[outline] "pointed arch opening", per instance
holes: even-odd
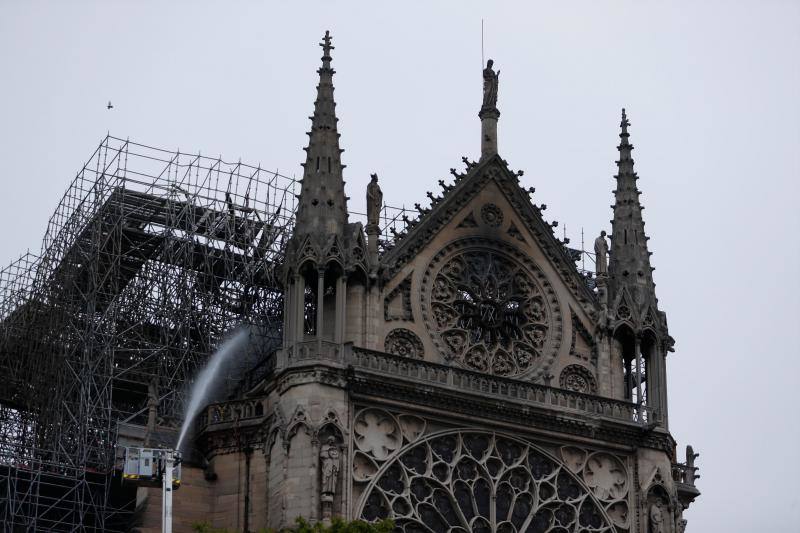
[[[619,356],[618,360],[622,367],[620,374],[621,377],[622,399],[635,403],[643,402],[644,391],[642,388],[642,379],[644,374],[640,354],[640,346],[639,341],[631,328],[627,325],[623,324],[616,329],[613,336],[615,343],[617,352]]]
[[[641,343],[641,351],[644,368],[644,379],[645,397],[647,405],[660,410],[663,396],[663,392],[661,361],[659,350],[659,340],[656,334],[650,329],[645,329],[642,334]]]
[[[330,260],[322,267],[310,262],[305,263],[300,272],[303,282],[303,336],[307,339],[320,337],[325,340],[336,341],[338,324],[342,310],[342,300],[344,289],[346,285],[344,269],[338,261]]]

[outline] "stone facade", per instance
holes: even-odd
[[[580,273],[566,244],[558,240],[530,195],[497,152],[497,77],[489,64],[484,74],[486,92],[481,108],[482,152],[479,162],[465,161],[466,167],[420,214],[395,240],[392,249],[379,249],[380,221],[373,205],[367,227],[348,222],[333,96],[330,37],[326,34],[296,227],[286,255],[284,344],[267,359],[266,377],[240,399],[208,407],[198,420],[196,443],[208,463],[203,471],[185,464],[185,486],[175,493],[176,531],[186,530],[186,516],[200,516],[216,526],[247,530],[290,525],[298,515],[312,520],[392,518],[403,531],[605,532],[670,533],[684,531],[682,512],[697,495],[694,451],[681,463],[668,428],[665,360],[674,345],[656,298],[624,110],[610,248],[601,241],[597,276]],[[368,201],[383,197],[373,176]]]

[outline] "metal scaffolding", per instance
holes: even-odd
[[[188,384],[230,331],[245,323],[257,337],[255,354],[264,356],[281,342],[283,302],[280,267],[285,246],[290,237],[300,183],[275,171],[215,158],[158,149],[108,135],[101,143],[68,188],[49,222],[40,253],[27,253],[0,272],[0,520],[4,531],[125,531],[131,522],[135,496],[121,489],[114,471],[118,429],[122,424],[145,425],[148,417],[148,402],[156,398],[159,427],[176,427],[182,422]],[[415,223],[423,208],[407,209],[383,205],[379,252],[389,250]],[[236,373],[260,365],[251,358],[232,371],[229,392],[237,386]],[[350,212],[351,220],[364,220],[364,214]]]
[[[159,423],[167,426],[180,424],[187,384],[230,329],[250,323],[268,345],[280,342],[282,315],[282,293],[277,268],[293,222],[297,181],[262,168],[197,155],[166,151],[107,136],[73,181],[48,224],[40,255],[28,253],[0,273],[0,521],[6,530],[112,530],[123,525],[110,501],[117,424],[121,422],[143,424],[147,417],[148,388],[157,391]]]

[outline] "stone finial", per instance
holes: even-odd
[[[322,42],[318,44],[323,48],[323,56],[322,58],[324,67],[329,67],[332,59],[330,52],[335,48],[331,43],[332,38],[328,29],[325,33]],[[327,65],[325,64],[327,61]]]
[[[627,128],[631,125],[627,117],[625,108],[622,108],[620,125],[621,131],[620,136],[622,145],[625,146],[629,144],[628,140],[629,134]]]

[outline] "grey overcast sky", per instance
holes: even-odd
[[[37,249],[49,216],[70,181],[107,132],[146,144],[238,159],[300,176],[320,56],[319,41],[326,28],[333,33],[337,107],[351,208],[362,210],[369,173],[377,171],[388,203],[413,205],[464,156],[478,157],[481,86],[480,20],[485,19],[485,50],[501,71],[499,149],[512,168],[525,169],[524,184],[536,187],[536,202],[548,204],[547,217],[561,221],[575,244],[583,227],[589,239],[610,225],[620,107],[627,107],[661,307],[667,312],[677,351],[668,358],[671,429],[681,449],[690,442],[700,454],[702,496],[686,514],[691,532],[797,532],[800,524],[800,416],[798,408],[800,297],[798,187],[800,176],[800,3],[796,1],[706,2],[605,1],[577,2],[150,2],[27,2],[4,0],[0,7],[0,263],[6,264],[28,248]]]

